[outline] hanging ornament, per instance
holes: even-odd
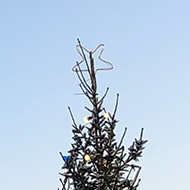
[[[60,152],[59,152],[64,162],[66,162],[69,158],[69,156],[62,156],[64,155]]]
[[[66,162],[68,160],[68,156],[63,156],[63,160]]]

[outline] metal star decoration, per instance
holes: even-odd
[[[104,44],[101,44],[96,48],[92,51],[87,50],[86,48],[80,45],[80,43],[79,39],[77,39],[79,43],[79,45],[76,45],[76,50],[79,54],[82,59],[79,63],[78,61],[77,64],[73,66],[72,71],[74,72],[78,72],[78,71],[77,67],[82,63],[85,61],[87,65],[88,64],[85,56],[84,51],[87,52],[87,53],[92,55],[93,54],[99,49],[101,49],[98,57],[100,61],[104,62],[107,66],[107,67],[98,68],[95,70],[95,74],[96,73],[101,70],[109,70],[113,69],[113,65],[109,62],[103,59],[101,58],[103,57],[101,57],[104,50],[104,46],[105,48]],[[86,72],[89,70],[87,69],[81,69],[80,72],[83,71],[81,72]]]

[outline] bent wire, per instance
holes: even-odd
[[[85,61],[86,61],[85,55],[80,51],[84,51],[83,50],[85,51],[90,54],[90,53],[93,54],[101,47],[101,49],[100,53],[98,57],[100,60],[106,64],[107,64],[108,67],[97,68],[95,71],[95,73],[96,73],[101,70],[109,70],[113,69],[113,65],[109,62],[101,58],[102,54],[104,50],[104,44],[100,44],[95,50],[91,52],[84,47],[80,45],[76,45],[76,51],[78,52],[82,59],[79,63],[78,61],[77,64],[73,66],[72,71],[74,72],[86,72],[89,70],[87,69],[82,69],[79,71],[77,69],[78,66]]]

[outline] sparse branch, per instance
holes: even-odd
[[[141,129],[140,140],[142,140],[144,128]]]
[[[84,58],[86,65],[89,75],[90,75],[90,71],[88,63],[85,55],[82,47],[79,39],[77,39],[78,42],[81,49],[82,54]]]
[[[81,78],[79,74],[79,72],[75,72],[77,73],[77,77],[78,77],[80,82],[81,82],[82,85],[89,94],[92,94],[92,91],[88,84],[87,84],[83,74],[80,67],[78,63],[77,63],[80,73],[82,77],[82,79]],[[83,82],[82,80],[83,79]]]
[[[119,94],[117,94],[116,103],[113,116],[112,117],[113,121],[115,118],[115,117],[118,105]]]
[[[86,91],[85,92],[86,88],[81,84],[79,84],[79,86],[85,96],[86,96],[90,99],[89,93]],[[85,89],[84,90],[84,88],[85,88]]]
[[[126,178],[127,179],[128,179],[133,169],[132,167],[131,167]],[[130,166],[129,164],[128,166]]]
[[[72,120],[75,127],[77,127],[77,125],[74,118],[70,107],[68,107],[69,112]]]
[[[95,105],[93,101],[92,102],[92,97],[90,97],[88,93],[84,91],[84,90],[81,84],[79,84],[79,86],[81,89],[83,93],[89,100],[93,105]]]
[[[107,87],[106,91],[103,96],[98,102],[99,103],[96,103],[101,105],[99,106],[100,108],[102,104],[104,99],[106,96],[109,90],[109,87]]]
[[[59,179],[63,187],[64,187],[64,184],[61,178]],[[62,187],[62,189],[63,189],[63,188]]]
[[[95,114],[94,111],[89,109],[89,108],[85,106],[84,108],[86,109],[93,114]]]
[[[123,142],[123,140],[126,134],[127,128],[128,127],[125,127],[124,132],[121,139],[118,147],[120,147]]]
[[[141,168],[140,166],[134,165],[134,167],[138,168],[138,170],[133,180],[132,185],[133,187],[137,179],[140,172]]]

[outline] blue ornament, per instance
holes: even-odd
[[[68,160],[68,156],[63,156],[63,160],[66,162]]]

